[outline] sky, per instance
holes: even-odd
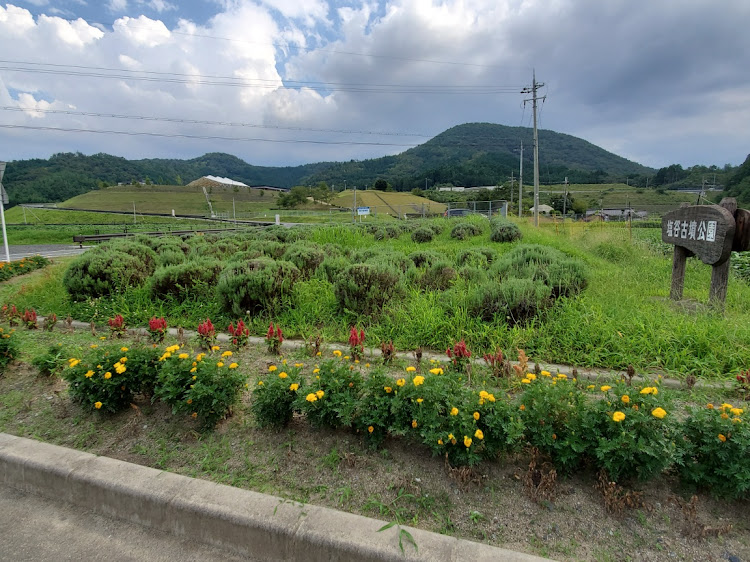
[[[532,85],[533,73],[540,84],[538,127],[577,136],[631,160],[651,167],[740,164],[750,152],[750,35],[744,31],[750,16],[748,0],[413,0],[15,0],[0,7],[0,160],[47,158],[57,152],[107,153],[130,158],[194,158],[208,152],[227,152],[255,165],[283,166],[322,161],[359,160],[400,153],[458,124],[486,121],[511,126],[532,126],[531,96],[520,92]]]

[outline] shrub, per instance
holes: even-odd
[[[316,278],[333,283],[340,277],[341,273],[351,265],[351,261],[349,258],[342,256],[327,256],[317,269],[315,275]]]
[[[234,263],[229,265],[220,275],[217,288],[220,303],[223,309],[231,312],[237,316],[243,316],[248,311],[253,311],[259,309],[266,311],[272,311],[280,302],[291,294],[293,286],[300,277],[300,273],[297,267],[290,262],[282,261],[274,261],[267,258],[259,258],[243,264]]]
[[[157,268],[149,280],[149,289],[155,297],[163,298],[169,296],[184,298],[192,296],[205,297],[212,295],[214,287],[223,267],[222,262],[213,258],[205,257],[190,260],[174,265],[165,266]]]
[[[489,262],[487,255],[478,248],[472,248],[461,251],[458,255],[456,260],[457,266],[467,266],[485,268],[488,266]]]
[[[69,354],[60,344],[49,346],[47,350],[44,354],[36,356],[32,359],[32,365],[36,367],[41,375],[50,377],[60,373],[65,366],[67,365]]]
[[[166,266],[180,264],[184,262],[186,258],[184,253],[179,248],[167,247],[159,252],[157,259],[157,266]]]
[[[176,346],[172,346],[173,352],[167,352],[160,358],[162,365],[160,369],[155,393],[155,397],[172,406],[173,413],[190,414],[193,418],[197,418],[204,429],[213,429],[217,423],[231,412],[231,408],[238,400],[246,378],[240,371],[236,362],[231,362],[231,351],[225,351],[221,357],[201,353],[191,360],[187,353],[176,354]]]
[[[678,433],[682,435],[678,442],[680,453],[678,468],[681,480],[687,484],[701,488],[708,488],[714,495],[740,499],[750,496],[750,425],[747,419],[746,409],[733,408],[729,403],[716,406],[709,403],[708,407],[691,410],[688,417],[682,424]]]
[[[296,242],[287,248],[283,256],[284,259],[294,264],[299,270],[303,278],[308,279],[313,275],[325,258],[323,251],[317,244],[306,242]]]
[[[490,239],[494,242],[513,242],[522,238],[522,234],[519,227],[511,221],[505,218],[499,217],[495,217],[490,222]]]
[[[334,289],[341,311],[350,311],[359,315],[370,315],[380,312],[385,304],[398,295],[401,290],[401,277],[400,272],[385,264],[365,263],[351,265],[343,271],[335,283]]]
[[[273,365],[273,372],[269,373],[267,377],[260,381],[253,391],[253,400],[251,408],[259,427],[272,427],[281,428],[286,426],[291,420],[294,413],[294,406],[298,392],[303,384],[298,368],[291,368],[277,373],[277,369]]]
[[[335,361],[327,361],[322,363],[317,373],[317,378],[306,385],[302,391],[298,393],[295,408],[306,414],[308,420],[314,427],[347,428],[352,426],[360,392],[363,382],[362,376],[358,371],[350,370],[349,365],[341,360]]]
[[[426,290],[435,290],[440,291],[448,289],[455,282],[458,277],[456,271],[446,259],[435,263],[425,269],[418,281],[420,287]]]
[[[536,315],[549,305],[552,292],[550,288],[541,282],[528,279],[516,279],[510,278],[501,282],[491,281],[485,282],[475,287],[467,296],[467,311],[472,315],[479,317],[486,321],[491,321],[497,316],[505,319],[510,325],[523,324]]]
[[[154,270],[156,265],[157,255],[150,247],[132,240],[118,240],[108,244],[108,248],[114,251],[120,252],[134,257],[138,259],[143,269],[150,275]],[[106,249],[106,246],[101,247]]]
[[[51,263],[48,259],[38,255],[27,258],[22,258],[21,260],[10,262],[0,262],[0,281],[4,281],[18,275],[24,274],[41,268]]]
[[[63,369],[62,376],[68,383],[68,391],[74,399],[89,408],[114,413],[127,407],[132,402],[133,394],[139,390],[140,382],[134,379],[128,370],[127,357],[121,349],[128,349],[111,346],[104,348],[98,348],[88,353],[81,359],[72,357],[68,359],[68,365]]]
[[[363,382],[362,390],[353,413],[352,426],[363,435],[366,443],[373,448],[377,447],[384,441],[393,425],[393,419],[391,404],[395,394],[393,393],[394,381],[389,375],[374,369]],[[386,388],[390,388],[390,392],[386,392]]]
[[[64,275],[63,284],[68,293],[74,301],[84,300],[89,297],[94,298],[111,295],[123,291],[127,288],[142,285],[153,271],[144,265],[137,257],[114,250],[102,250],[94,251],[90,250],[74,259]]]
[[[7,332],[2,328],[0,328],[0,373],[4,371],[7,366],[19,353],[19,346],[13,329]]]
[[[431,228],[422,227],[424,228],[419,228],[413,232],[412,231],[411,237],[412,241],[419,243],[424,243],[431,242],[434,236],[434,232]]]
[[[479,267],[466,266],[461,268],[458,272],[459,277],[468,283],[475,284],[480,284],[486,282],[488,279],[487,269]]]
[[[634,247],[631,245],[618,244],[613,242],[606,241],[598,243],[592,250],[591,252],[605,260],[615,263],[625,262],[636,258],[637,253]]]
[[[452,229],[450,234],[451,238],[460,240],[464,240],[467,238],[480,235],[483,232],[480,226],[474,223],[464,222],[455,225]]]
[[[431,251],[423,251],[419,251],[413,252],[408,256],[412,261],[414,263],[415,267],[420,268],[431,265],[436,262],[442,258],[438,253]]]

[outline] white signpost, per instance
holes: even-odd
[[[368,215],[370,214],[370,207],[357,207],[357,213],[359,216]]]
[[[2,229],[6,261],[6,262],[10,263],[9,249],[7,240],[6,225],[4,215],[4,205],[9,203],[7,194],[2,184],[2,180],[6,166],[6,162],[0,162],[0,215],[2,223]]]

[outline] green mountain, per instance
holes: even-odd
[[[287,188],[297,185],[309,185],[324,181],[331,185],[371,185],[378,179],[384,179],[401,192],[426,185],[447,184],[468,186],[497,185],[518,171],[519,145],[524,142],[524,170],[530,184],[532,173],[532,129],[485,123],[473,123],[453,127],[425,143],[397,155],[360,161],[316,163],[292,167],[273,167],[253,166],[234,156],[221,153],[210,153],[190,160],[162,159],[131,160],[102,153],[89,156],[78,153],[57,154],[48,159],[21,160],[8,163],[4,182],[12,204],[61,201],[103,186],[142,181],[158,184],[184,184],[205,175],[225,176],[252,185],[268,185]],[[643,183],[655,171],[618,156],[577,137],[540,129],[540,178],[543,183],[561,183],[567,176],[570,183],[604,183],[629,178],[631,186]]]

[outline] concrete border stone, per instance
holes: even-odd
[[[453,562],[458,560],[528,562],[545,560],[538,557],[408,527],[418,546],[418,551],[405,542],[403,554],[398,546],[398,530],[395,526],[381,533],[377,532],[386,522],[327,508],[301,504],[272,496],[183,476],[118,460],[0,433],[0,483],[28,492],[71,503],[98,513],[136,523],[152,529],[199,541],[264,560],[347,561],[423,560]]]

